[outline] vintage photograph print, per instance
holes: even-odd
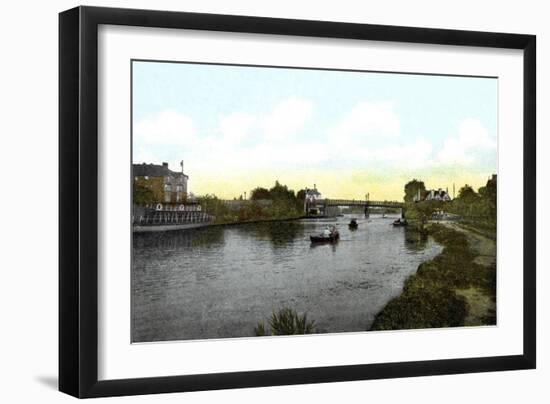
[[[173,61],[132,60],[132,198],[131,339],[133,343],[190,340],[478,326],[497,325],[496,289],[497,169],[497,78],[282,67],[210,64]]]

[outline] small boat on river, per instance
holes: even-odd
[[[310,241],[313,243],[333,243],[339,240],[339,232],[335,229],[337,228],[332,227],[331,229],[326,228],[324,232],[318,235],[312,236],[310,236]]]
[[[408,224],[408,223],[406,219],[398,219],[394,221],[393,220],[392,225],[395,227],[407,226]]]
[[[348,223],[349,228],[353,230],[358,228],[358,224],[357,219],[353,218],[352,218],[349,224]]]

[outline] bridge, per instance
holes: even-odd
[[[403,202],[395,201],[381,201],[365,200],[331,199],[325,198],[327,199],[317,199],[313,201],[306,201],[304,208],[307,215],[329,216],[330,207],[360,207],[364,208],[365,216],[369,216],[369,208],[388,208],[403,209]]]
[[[318,199],[313,203],[329,206],[348,206],[346,207],[359,206],[380,207],[387,208],[402,208],[403,204],[402,202],[394,201],[383,201],[361,200],[356,200],[334,199]]]

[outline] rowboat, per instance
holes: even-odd
[[[394,227],[407,226],[408,224],[407,220],[405,219],[396,219],[392,224]]]
[[[339,233],[338,231],[334,231],[329,235],[327,236],[322,234],[314,236],[310,236],[310,239],[312,243],[333,243],[339,240]]]

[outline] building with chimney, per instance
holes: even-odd
[[[162,165],[142,163],[143,164],[133,164],[132,173],[135,185],[143,187],[152,191],[153,198],[153,202],[145,207],[157,210],[194,210],[201,209],[193,201],[189,201],[188,194],[188,184],[189,176],[183,173],[183,161],[181,172],[172,171],[165,161]]]

